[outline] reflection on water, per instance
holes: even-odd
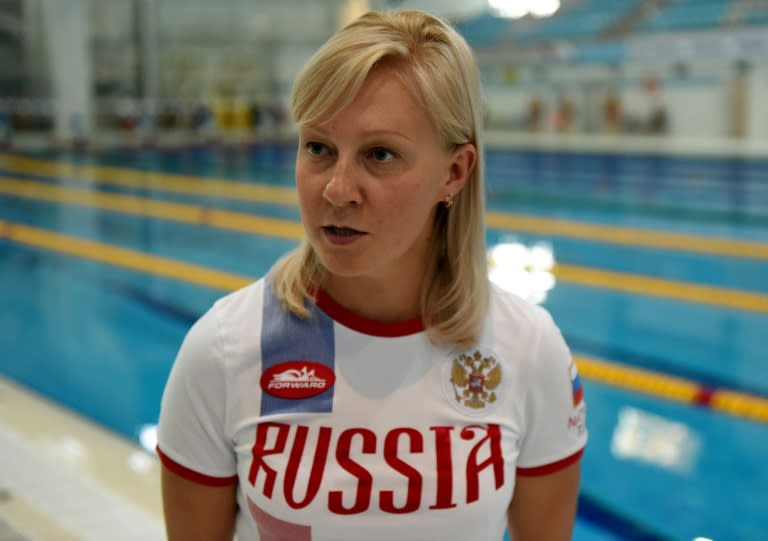
[[[619,412],[619,419],[611,443],[611,451],[617,458],[638,460],[681,474],[689,473],[695,465],[700,450],[700,439],[688,426],[680,422],[674,421],[631,407],[624,407]]]

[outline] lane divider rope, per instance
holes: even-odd
[[[574,355],[574,359],[580,374],[586,379],[656,397],[706,408],[723,413],[768,424],[768,398],[730,390],[708,387],[692,381],[677,377],[581,355]]]
[[[47,160],[0,153],[0,167],[18,173],[59,178],[138,189],[150,188],[158,191],[209,196],[237,200],[295,206],[298,200],[295,190],[291,188],[221,179],[89,164],[76,164],[64,161]],[[486,224],[491,228],[534,234],[544,234],[619,245],[630,245],[749,259],[768,260],[768,244],[758,242],[698,235],[684,234],[614,225],[593,224],[577,221],[493,212],[486,212]]]
[[[303,235],[303,226],[298,222],[181,203],[162,201],[130,195],[96,192],[72,187],[51,185],[16,179],[0,179],[0,194],[58,203],[63,203],[131,215],[135,215],[218,228],[244,233],[275,237],[299,241]],[[631,273],[603,270],[568,264],[559,264],[552,270],[558,280],[579,285],[679,300],[759,313],[768,313],[768,295],[749,291],[694,284],[681,281],[644,276]]]
[[[17,223],[0,220],[0,239],[16,243],[145,273],[174,279],[224,291],[230,291],[243,287],[253,280],[248,277],[219,271],[137,251],[61,234]],[[664,399],[703,407],[733,416],[768,424],[768,399],[740,392],[710,388],[689,380],[581,355],[574,355],[578,370],[585,379]]]

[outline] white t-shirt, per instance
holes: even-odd
[[[237,538],[241,541],[327,541],[428,540],[438,533],[440,541],[500,541],[517,476],[554,472],[578,459],[587,439],[581,383],[562,336],[547,311],[493,287],[489,314],[477,346],[461,351],[431,344],[419,320],[388,324],[366,320],[345,310],[321,291],[309,321],[287,313],[273,293],[266,278],[221,299],[192,327],[177,356],[164,394],[158,432],[158,452],[165,466],[189,479],[216,487],[238,482]]]

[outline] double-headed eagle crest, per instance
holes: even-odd
[[[463,354],[453,360],[450,382],[453,386],[456,401],[469,408],[480,409],[496,401],[497,397],[495,391],[500,384],[502,379],[501,367],[495,357],[483,357],[479,350],[470,356]]]

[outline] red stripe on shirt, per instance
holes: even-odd
[[[372,336],[385,337],[401,337],[425,331],[424,324],[420,317],[397,322],[381,322],[369,319],[352,312],[339,304],[323,290],[316,290],[316,305],[327,315],[335,321],[355,331]]]
[[[223,477],[216,477],[205,475],[181,465],[163,453],[158,445],[156,451],[163,465],[172,472],[190,481],[203,485],[211,487],[220,487],[229,486],[237,482],[237,476]]]
[[[538,476],[545,475],[557,472],[578,461],[584,452],[583,447],[581,450],[563,459],[556,462],[540,466],[527,468],[521,467],[517,467],[517,474],[521,476]]]

